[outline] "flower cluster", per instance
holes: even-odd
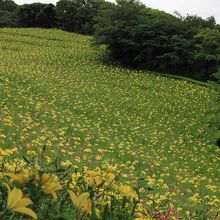
[[[53,219],[57,218],[70,219],[140,219],[152,219],[158,216],[159,211],[153,211],[147,203],[147,199],[140,195],[145,190],[142,188],[133,188],[128,185],[124,185],[117,181],[116,173],[113,166],[107,163],[104,165],[103,170],[96,168],[91,170],[86,167],[80,173],[75,169],[70,166],[66,168],[62,166],[62,162],[45,163],[45,151],[39,157],[38,163],[32,158],[31,160],[26,158],[21,159],[22,167],[12,163],[13,171],[10,168],[2,166],[1,170],[0,191],[1,196],[0,201],[0,213],[1,219],[15,219],[25,217],[29,217],[33,219]]]

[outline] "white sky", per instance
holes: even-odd
[[[153,8],[162,10],[167,12],[172,13],[176,11],[180,12],[182,15],[186,15],[187,13],[195,15],[195,14],[203,17],[206,18],[210,16],[215,16],[216,20],[220,25],[220,0],[139,0],[142,2],[147,6]],[[51,3],[55,4],[58,0],[16,0],[14,1],[18,4],[30,3],[37,2],[47,3]]]
[[[188,14],[187,13],[195,15],[195,14],[205,18],[212,16],[216,17],[217,22],[220,23],[220,0],[142,0],[143,3],[150,7],[162,10],[167,12],[172,13],[175,11],[177,11],[184,15]]]

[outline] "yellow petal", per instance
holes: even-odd
[[[11,202],[11,194],[10,196],[11,190],[8,184],[4,183],[4,184],[6,187],[8,191],[7,200],[7,208],[10,206]]]
[[[42,181],[42,184],[44,184],[50,179],[50,175],[45,173],[42,175],[41,183]]]
[[[57,195],[56,192],[55,192],[51,193],[51,194],[56,202],[57,199]]]
[[[28,198],[25,198],[21,199],[21,200],[17,202],[16,207],[16,208],[28,206],[28,205],[32,204],[32,201]]]
[[[37,219],[37,216],[35,212],[29,208],[23,207],[18,207],[20,208],[16,208],[15,207],[14,212],[18,212],[22,214],[25,214],[33,218],[33,219]]]
[[[80,209],[88,202],[89,194],[90,193],[82,193],[78,198],[79,207]]]
[[[77,196],[75,194],[73,191],[68,190],[69,194],[73,204],[77,209],[79,205]]]
[[[43,189],[48,191],[48,192],[52,191],[56,191],[60,189],[62,189],[62,187],[59,183],[55,183],[51,182],[51,183],[47,185],[43,185],[42,188]]]
[[[10,209],[16,208],[16,205],[18,201],[22,199],[22,191],[20,189],[14,188],[13,190],[8,193],[8,195],[7,208]]]

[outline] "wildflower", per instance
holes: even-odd
[[[68,190],[69,194],[73,204],[74,205],[76,209],[80,210],[85,207],[91,207],[88,205],[90,202],[89,197],[89,193],[85,192],[78,196],[72,191]]]
[[[91,149],[87,148],[83,150],[85,151],[83,152],[90,153],[93,151]]]
[[[20,189],[14,188],[11,190],[9,186],[7,186],[8,190],[7,206],[8,207],[6,208],[12,212],[19,212],[19,213],[27,215],[33,218],[33,219],[37,219],[37,216],[35,212],[29,208],[26,207],[32,203],[32,201],[28,198],[23,198],[22,191]]]
[[[41,178],[41,188],[44,193],[52,195],[55,200],[57,199],[57,195],[56,192],[61,189],[62,189],[62,187],[59,182],[54,175],[50,174],[44,173]]]
[[[98,161],[99,161],[103,158],[99,155],[97,155],[95,159]]]
[[[65,167],[67,167],[72,166],[72,162],[68,160],[61,162],[61,165]]]
[[[136,200],[138,200],[138,196],[136,192],[134,192],[130,186],[126,185],[121,185],[119,189],[119,190],[121,193],[122,194],[125,196],[131,197],[135,199]]]
[[[103,183],[103,179],[99,176],[98,176],[94,178],[94,181],[96,185],[99,185]]]
[[[24,184],[28,182],[30,175],[30,173],[26,173],[22,172],[24,173],[15,174],[11,173],[5,174],[11,178],[11,182],[14,181],[20,184]]]

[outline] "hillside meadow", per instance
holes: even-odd
[[[170,204],[174,207],[176,213],[186,219],[196,210],[203,211],[213,217],[220,211],[220,201],[219,180],[220,164],[219,149],[214,143],[213,134],[216,128],[215,116],[219,108],[218,100],[219,96],[217,92],[212,89],[181,80],[177,80],[147,73],[143,71],[135,71],[104,63],[103,56],[105,48],[96,48],[91,46],[92,38],[56,30],[30,29],[12,29],[2,28],[0,32],[0,163],[2,172],[11,173],[20,173],[27,164],[27,157],[35,160],[42,149],[47,152],[45,159],[45,167],[56,158],[62,158],[61,165],[66,168],[72,166],[75,170],[100,168],[105,169],[107,163],[121,185],[139,186],[141,196],[152,199],[158,203],[159,210]],[[144,206],[152,205],[151,199]]]

